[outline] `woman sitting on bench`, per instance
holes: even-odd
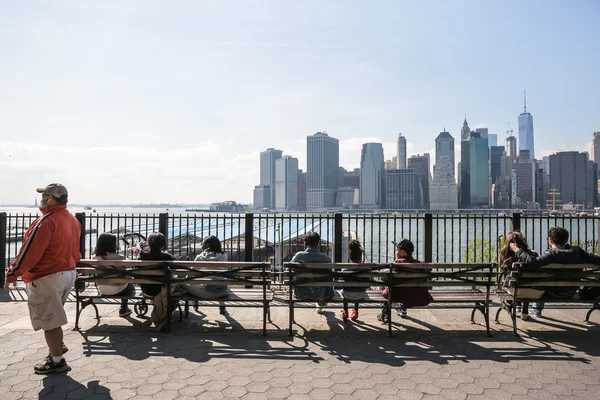
[[[115,235],[108,233],[104,233],[98,236],[95,252],[95,260],[124,260],[125,258],[118,253],[117,237]],[[126,296],[130,297],[135,295],[135,286],[131,283],[126,284],[98,284],[98,293],[103,296]],[[130,315],[132,311],[128,306],[128,299],[124,297],[121,301],[121,307],[119,311],[119,317],[126,317]]]
[[[363,300],[367,289],[367,287],[344,287],[339,290],[340,294],[344,299],[344,308],[341,312],[341,317],[343,321],[348,321],[348,301],[354,302],[354,307],[349,319],[356,321],[359,315],[358,308],[359,310],[359,301]],[[365,262],[364,250],[359,240],[350,240],[348,244],[348,258],[350,262],[360,264]],[[353,269],[346,268],[341,271],[353,271]]]
[[[182,284],[181,286],[185,291],[191,295],[201,299],[210,300],[227,297],[230,292],[228,285],[224,284]],[[227,255],[222,250],[221,241],[215,236],[209,236],[203,240],[201,249],[203,250],[201,254],[196,257],[194,261],[213,262],[227,262]],[[226,307],[221,303],[219,310],[221,314],[226,314]]]

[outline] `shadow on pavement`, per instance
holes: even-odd
[[[111,400],[110,390],[103,386],[101,386],[97,380],[88,382],[87,386],[78,382],[66,374],[57,374],[44,377],[43,382],[43,387],[37,396],[41,400],[48,400],[60,398],[68,398],[79,399],[91,397],[95,399]]]

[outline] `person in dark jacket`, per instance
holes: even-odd
[[[523,268],[536,268],[551,264],[591,264],[600,265],[600,256],[589,253],[577,246],[572,246],[568,244],[569,232],[565,229],[561,227],[553,227],[548,232],[548,241],[550,248],[545,251],[541,256],[535,256],[528,253],[519,247],[517,243],[509,243],[510,248],[514,253],[516,258],[525,264]],[[558,298],[572,298],[580,287],[550,287],[545,290],[544,296]],[[533,303],[532,314],[536,316],[541,316],[544,304],[543,302]]]
[[[399,315],[405,318],[408,308],[423,306],[427,305],[433,300],[429,292],[429,287],[421,286],[413,287],[399,287],[392,290],[390,299],[394,302],[401,303],[401,305],[397,310]],[[396,258],[393,262],[397,264],[408,263],[420,263],[422,262],[412,257],[414,250],[414,244],[408,239],[403,239],[398,243],[394,243],[396,247]],[[385,322],[385,316],[387,312],[387,303],[382,304],[382,312],[378,316],[378,320]],[[390,294],[390,290],[387,286],[381,294],[386,300]]]

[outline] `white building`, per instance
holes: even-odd
[[[276,201],[275,208],[278,210],[294,210],[298,209],[298,159],[287,155],[280,158],[275,161],[275,185]]]
[[[449,156],[441,156],[434,167],[433,178],[430,187],[430,209],[435,210],[454,210],[458,209],[458,189],[455,180],[454,169]]]
[[[373,209],[377,208],[381,208],[385,205],[384,198],[385,161],[384,156],[383,147],[381,143],[367,143],[362,146],[360,170],[360,190],[359,194],[360,200],[360,207]]]
[[[359,189],[350,187],[339,187],[336,192],[336,207],[341,208],[351,208],[358,204],[359,200]]]

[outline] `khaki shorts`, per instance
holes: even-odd
[[[26,284],[28,299],[28,304],[31,322],[35,331],[42,329],[46,331],[61,327],[67,323],[67,317],[64,309],[64,305],[73,286],[76,278],[76,270],[55,273],[41,278]]]

